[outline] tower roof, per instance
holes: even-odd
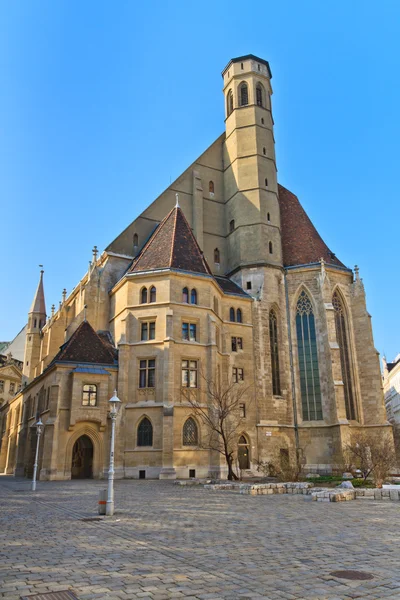
[[[140,254],[133,262],[128,272],[139,272],[169,268],[199,273],[212,274],[194,235],[185,217],[181,208],[177,204],[168,214],[159,225],[143,248]]]
[[[44,294],[43,279],[43,275],[44,271],[42,269],[40,272],[40,278],[38,286],[29,313],[38,313],[46,315],[45,299]]]
[[[322,257],[327,264],[329,264],[345,268],[345,266],[328,247],[319,234],[295,195],[291,192],[281,185],[278,185],[278,194],[280,210],[281,224],[281,231],[283,262],[284,266],[289,266],[302,265],[319,262]]]
[[[272,75],[270,67],[268,61],[267,61],[256,56],[252,54],[248,54],[248,55],[241,56],[234,58],[231,59],[223,70],[222,73],[222,78],[229,67],[230,67],[231,64],[245,61],[246,60],[254,60],[266,66],[268,70],[269,78],[272,79]]]
[[[61,346],[59,351],[52,362],[71,362],[86,363],[109,364],[114,364],[116,360],[116,353],[115,349],[98,335],[93,328],[87,321],[83,321],[67,342]]]

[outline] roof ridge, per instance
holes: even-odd
[[[200,247],[196,238],[189,223],[188,222],[182,209],[179,206],[179,209],[187,226],[193,241],[194,241],[196,247],[199,252],[204,265],[207,271],[210,275],[213,275],[204,256],[204,254]]]
[[[169,266],[171,269],[173,257],[174,251],[174,244],[176,232],[178,216],[178,211],[181,210],[180,207],[175,205],[174,209],[172,210],[175,210],[175,217],[173,229],[172,233],[171,244],[170,255],[169,262]]]
[[[158,225],[150,237],[137,258],[136,261],[134,260],[130,270],[139,263],[144,254],[153,243],[155,239],[159,234],[168,219],[172,213],[175,207],[174,206],[164,218]]]

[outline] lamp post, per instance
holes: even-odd
[[[114,513],[114,456],[115,434],[115,424],[120,405],[121,402],[117,396],[117,392],[115,389],[113,397],[109,401],[110,405],[111,431],[110,456],[109,470],[108,473],[108,491],[106,507],[106,515],[111,517]]]
[[[43,428],[43,424],[39,416],[39,419],[36,424],[37,437],[36,448],[34,467],[33,473],[32,486],[32,491],[36,491],[36,479],[38,462],[38,458],[39,448],[40,438]]]

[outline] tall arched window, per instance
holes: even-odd
[[[149,299],[150,303],[156,302],[156,287],[152,286],[150,289],[150,297]]]
[[[344,387],[344,393],[346,413],[347,418],[351,420],[357,419],[352,384],[350,354],[347,333],[346,318],[343,301],[338,291],[335,291],[332,298],[332,302],[335,313],[335,324],[337,341],[339,346],[342,376]]]
[[[279,360],[278,335],[277,318],[274,310],[271,310],[269,314],[270,347],[271,357],[272,385],[273,391],[273,395],[281,395],[280,383]]]
[[[273,245],[271,241],[269,243],[269,253],[272,254],[273,252]]]
[[[242,311],[239,307],[236,312],[236,321],[240,323],[242,323]]]
[[[182,302],[187,303],[189,303],[189,291],[187,287],[184,287],[182,291]]]
[[[220,264],[220,252],[218,248],[215,248],[214,253],[214,263]]]
[[[231,89],[230,89],[227,95],[227,116],[231,116],[230,115],[233,111],[233,94]]]
[[[323,419],[319,372],[318,357],[315,324],[313,309],[311,302],[305,291],[302,291],[299,296],[296,309],[296,324],[299,368],[300,378],[303,420],[307,421]]]
[[[242,106],[248,105],[248,87],[246,83],[242,83],[239,88],[239,105]]]
[[[192,417],[189,417],[184,424],[183,429],[183,446],[198,446],[198,429],[197,425],[195,421]]]
[[[263,89],[261,84],[259,82],[256,87],[256,102],[257,106],[263,106]]]
[[[137,446],[153,446],[153,428],[151,423],[149,419],[146,417],[143,418],[138,427],[137,434]]]
[[[133,237],[133,243],[134,247],[137,247],[138,245],[138,235],[135,233]]]
[[[147,303],[148,293],[148,292],[146,287],[143,287],[141,291],[141,296],[140,300],[141,304]]]
[[[210,194],[214,194],[214,183],[213,181],[209,181],[209,192]]]
[[[197,304],[197,293],[196,289],[193,288],[191,291],[191,304]]]
[[[235,311],[233,307],[231,307],[230,310],[230,320],[231,322],[235,322]]]

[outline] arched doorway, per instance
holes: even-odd
[[[245,437],[243,435],[239,438],[238,447],[238,458],[239,466],[240,470],[246,470],[250,468],[249,446]]]
[[[93,444],[90,438],[86,435],[83,435],[75,442],[72,453],[71,479],[92,478],[93,476]]]

